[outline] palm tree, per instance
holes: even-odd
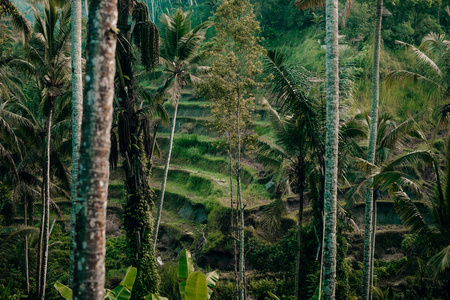
[[[379,73],[381,40],[382,8],[383,8],[383,0],[377,0],[377,7],[374,40],[373,68],[372,73],[372,100],[371,119],[368,154],[368,162],[373,164],[375,162],[375,158],[377,134],[378,111],[379,97]],[[373,256],[375,244],[376,222],[374,219],[373,190],[371,187],[372,183],[372,179],[368,176],[367,181],[366,204],[365,209],[365,231],[363,281],[362,299],[371,299],[371,291],[370,287],[373,286],[372,280],[373,276]]]
[[[43,16],[35,4],[31,6],[33,10],[35,19],[34,31],[29,43],[26,48],[26,60],[16,59],[12,61],[19,67],[26,69],[32,76],[36,88],[40,93],[41,106],[44,112],[46,144],[45,156],[44,154],[42,198],[43,208],[40,239],[42,243],[41,253],[38,262],[38,271],[40,274],[37,281],[39,287],[37,296],[40,298],[45,298],[45,289],[48,252],[49,216],[50,198],[50,160],[52,131],[51,133],[54,110],[63,107],[64,102],[60,103],[57,101],[66,95],[68,90],[68,77],[70,73],[69,57],[70,15],[70,6],[68,3],[60,8],[54,0],[50,0],[43,3]]]
[[[307,90],[307,77],[284,65],[284,56],[280,53],[269,52],[269,56],[264,59],[264,73],[273,75],[271,95],[274,103],[281,108],[282,117],[267,104],[270,108],[272,122],[273,126],[276,130],[277,142],[277,148],[264,143],[260,143],[259,151],[263,156],[263,162],[281,166],[284,160],[289,161],[292,167],[296,184],[297,192],[299,196],[299,220],[297,238],[298,245],[295,275],[295,290],[296,300],[300,297],[299,291],[301,235],[303,215],[305,184],[307,176],[306,172],[307,166],[312,154],[318,148],[320,134],[318,131],[318,123],[315,104],[308,96],[305,91]]]
[[[161,60],[165,68],[169,75],[164,84],[159,90],[160,94],[165,92],[169,95],[174,106],[174,115],[173,115],[169,145],[165,166],[161,189],[161,193],[155,225],[153,247],[155,250],[157,240],[168,174],[171,155],[176,124],[177,110],[183,88],[190,82],[198,82],[198,78],[193,75],[191,71],[198,59],[198,51],[203,40],[204,40],[207,29],[211,26],[210,22],[205,22],[200,24],[193,29],[191,25],[191,12],[185,12],[180,8],[171,16],[166,14],[162,14],[161,21],[164,27],[164,37],[162,38],[161,55]]]
[[[390,73],[387,78],[389,85],[395,81],[412,84],[417,84],[417,82],[422,82],[428,86],[432,90],[437,92],[436,97],[447,101],[450,96],[450,65],[447,63],[450,58],[450,41],[445,39],[445,35],[432,32],[424,37],[421,44],[418,48],[405,42],[397,41],[397,43],[405,47],[410,55],[411,64],[408,64],[411,68],[400,70],[395,70]]]
[[[109,177],[109,159],[111,143],[111,128],[113,116],[114,82],[115,76],[116,30],[118,13],[116,1],[103,0],[96,2],[91,2],[89,9],[86,76],[86,95],[83,105],[83,118],[81,135],[79,173],[78,177],[77,194],[75,250],[75,259],[76,265],[74,277],[74,299],[104,299],[106,236],[105,238],[107,200]],[[102,64],[97,63],[102,60]]]
[[[326,88],[327,92],[326,111],[325,169],[324,200],[324,247],[323,251],[324,263],[323,270],[324,300],[335,299],[336,256],[336,226],[337,204],[338,144],[338,138],[339,130],[338,126],[339,120],[339,64],[338,59],[339,55],[338,50],[338,1],[334,0],[326,0]]]
[[[399,157],[386,165],[374,174],[374,185],[380,189],[389,191],[395,202],[395,208],[405,226],[410,227],[414,240],[412,252],[421,262],[425,259],[426,263],[421,264],[426,276],[429,275],[439,286],[443,287],[443,298],[448,298],[450,294],[450,268],[448,262],[450,250],[450,198],[448,193],[450,182],[450,144],[448,139],[444,162],[446,167],[441,166],[441,157],[430,150],[417,150]],[[429,189],[424,189],[424,183],[420,180],[420,176],[414,176],[414,169],[410,166],[418,161],[422,161],[431,166],[434,174],[434,180]],[[428,218],[419,210],[411,199],[411,195],[421,198],[426,196],[430,204]],[[430,149],[432,144],[429,144]]]
[[[80,140],[81,136],[80,132],[82,116],[82,101],[83,97],[82,84],[82,68],[81,64],[82,54],[82,5],[81,0],[72,0],[71,5],[71,58],[72,78],[72,189],[71,198],[72,202],[70,228],[70,234],[71,238],[70,247],[70,260],[69,285],[73,290],[73,274],[74,258],[73,251],[74,247],[75,211],[76,187],[76,183],[78,167],[78,153]]]

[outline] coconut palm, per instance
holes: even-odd
[[[158,92],[168,94],[174,107],[169,145],[165,166],[161,190],[161,194],[156,221],[154,234],[153,247],[156,248],[157,237],[160,223],[163,204],[170,161],[176,124],[177,112],[178,106],[183,88],[191,82],[195,84],[200,80],[193,75],[191,68],[194,68],[198,59],[198,51],[203,40],[204,40],[207,29],[211,26],[210,22],[204,22],[193,28],[191,25],[191,12],[185,12],[180,8],[172,15],[162,14],[161,21],[164,27],[164,37],[160,40],[162,41],[160,59],[168,75],[167,79]]]
[[[317,127],[318,122],[316,112],[316,103],[306,93],[308,84],[306,76],[284,65],[284,55],[276,52],[269,52],[268,56],[264,59],[264,74],[273,76],[271,94],[272,103],[280,107],[281,117],[267,102],[271,116],[272,124],[276,131],[277,141],[277,148],[265,143],[259,143],[259,152],[261,161],[266,164],[276,165],[278,169],[283,165],[284,161],[288,161],[293,175],[296,189],[299,196],[299,219],[297,239],[298,245],[297,253],[295,291],[296,298],[299,299],[299,286],[301,231],[303,218],[304,198],[306,178],[306,169],[313,152],[319,147],[320,139],[320,134]],[[273,206],[276,208],[280,206],[282,202],[277,201],[278,205]]]
[[[72,81],[72,159],[72,188],[71,197],[72,203],[70,229],[70,260],[69,285],[73,290],[73,277],[74,255],[75,217],[76,180],[78,175],[78,160],[79,146],[81,135],[82,106],[83,94],[82,71],[82,0],[71,0],[71,55]]]
[[[74,299],[104,299],[106,239],[105,232],[109,176],[109,160],[111,144],[111,129],[113,117],[113,104],[116,64],[117,24],[118,10],[117,1],[111,0],[102,0],[97,2],[90,2],[90,8],[87,44],[86,83],[86,96],[83,102],[83,119],[81,133],[79,172],[77,189],[75,245],[75,256],[76,266],[74,276]]]
[[[70,76],[70,4],[66,4],[61,7],[53,0],[43,2],[43,15],[36,5],[31,6],[35,19],[33,34],[25,50],[26,59],[14,59],[11,63],[26,70],[31,76],[35,88],[39,93],[39,99],[45,122],[45,142],[46,148],[44,157],[42,198],[43,204],[43,209],[41,229],[42,251],[42,264],[38,264],[39,275],[38,280],[38,298],[45,298],[45,287],[48,252],[49,214],[50,200],[50,161],[53,118],[54,111],[61,109],[68,103],[64,101],[58,101],[64,98],[70,89],[68,84]]]
[[[389,85],[395,81],[399,82],[416,84],[418,82],[422,82],[432,90],[437,91],[437,99],[448,100],[450,96],[450,41],[445,39],[445,34],[430,33],[424,37],[419,47],[403,42],[397,40],[397,43],[405,47],[408,51],[411,64],[407,64],[411,68],[400,70],[395,70],[390,73],[387,78]]]
[[[450,294],[450,267],[448,263],[450,254],[450,200],[448,191],[450,183],[450,144],[448,140],[444,161],[445,167],[441,166],[441,157],[430,150],[418,150],[402,156],[391,162],[374,174],[374,186],[382,190],[388,190],[395,200],[395,208],[405,226],[410,227],[414,240],[412,252],[417,259],[427,261],[422,264],[426,272],[425,274],[443,288],[443,298],[448,298]],[[421,161],[431,166],[434,174],[434,181],[428,189],[424,189],[425,184],[420,180],[420,176],[414,176],[414,169],[411,164]],[[411,194],[418,198],[425,197],[429,202],[429,212],[426,219],[422,212],[418,210],[411,198]]]

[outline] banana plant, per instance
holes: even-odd
[[[192,257],[190,251],[185,249],[180,252],[180,256],[178,264],[178,275],[180,296],[182,300],[205,300],[210,299],[214,291],[215,285],[219,278],[219,275],[217,271],[210,272],[206,275],[200,272],[195,272]],[[145,296],[145,300],[166,300],[167,298],[152,294]]]
[[[132,288],[136,279],[137,273],[137,269],[134,267],[128,267],[127,271],[123,280],[121,281],[120,285],[113,289],[114,290],[105,289],[105,293],[104,300],[130,300]],[[54,286],[58,291],[63,298],[67,300],[73,300],[72,290],[68,286],[64,285],[57,281]],[[151,300],[166,300],[168,298],[160,297],[158,298],[148,298]]]

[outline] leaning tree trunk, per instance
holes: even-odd
[[[175,106],[171,132],[170,136],[169,147],[165,165],[164,173],[162,182],[160,199],[158,207],[157,216],[155,224],[153,247],[156,251],[156,246],[159,228],[160,224],[163,204],[165,192],[167,180],[169,168],[173,144],[173,140],[175,131],[177,114],[178,107],[179,101],[179,95],[175,100]]]
[[[76,183],[78,172],[78,156],[80,138],[81,136],[80,131],[82,116],[82,101],[83,97],[82,86],[82,74],[81,59],[82,43],[81,41],[82,25],[81,21],[82,17],[82,5],[81,0],[72,0],[71,15],[72,21],[71,28],[71,54],[72,76],[72,188],[71,195],[72,203],[70,225],[70,258],[69,285],[73,290],[73,277],[74,257],[75,215]]]
[[[76,206],[75,259],[74,286],[73,295],[75,299],[104,299],[105,269],[105,240],[106,215],[109,175],[110,135],[113,113],[114,83],[115,68],[116,28],[118,12],[116,0],[90,1],[88,28],[86,78],[86,93],[83,104],[83,121],[81,131],[81,136]]]
[[[300,154],[298,158],[299,162],[297,169],[297,176],[299,199],[299,210],[298,214],[299,214],[298,224],[297,243],[298,248],[297,251],[296,264],[295,275],[295,294],[296,300],[300,300],[300,273],[301,251],[301,236],[303,215],[304,201],[304,188],[305,176],[304,163],[302,154]]]
[[[375,159],[376,147],[376,143],[378,132],[377,128],[378,116],[379,92],[379,71],[381,36],[382,12],[383,0],[378,0],[377,5],[376,22],[374,38],[374,48],[372,82],[372,100],[371,119],[369,143],[368,156],[368,162],[374,165]],[[367,181],[366,203],[365,210],[365,231],[364,254],[363,286],[362,295],[362,299],[366,300],[370,299],[371,291],[371,278],[373,262],[373,249],[372,232],[374,232],[373,217],[373,189],[372,187],[373,181],[372,177],[368,176]]]
[[[49,103],[49,115],[48,115],[46,139],[45,156],[43,183],[42,193],[43,201],[43,205],[42,209],[43,213],[41,229],[42,231],[41,235],[42,237],[42,249],[40,249],[41,257],[38,259],[41,263],[39,270],[40,272],[39,276],[38,295],[38,299],[45,299],[46,275],[47,275],[48,255],[49,233],[49,217],[50,195],[50,150],[51,132],[53,109],[53,97],[50,96]]]
[[[326,133],[325,156],[326,161],[325,170],[324,209],[325,222],[324,223],[325,230],[324,245],[323,295],[325,300],[331,299],[335,299],[336,259],[336,233],[337,187],[338,159],[338,149],[339,95],[338,44],[338,0],[326,0],[326,88],[327,92],[326,111]]]

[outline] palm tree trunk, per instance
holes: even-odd
[[[70,225],[70,255],[69,264],[70,268],[69,275],[69,286],[73,289],[74,248],[75,224],[75,210],[76,188],[76,182],[78,174],[78,156],[80,138],[81,136],[80,131],[82,116],[82,102],[83,96],[82,85],[81,50],[82,52],[81,37],[81,32],[82,5],[81,0],[72,0],[71,16],[72,20],[71,31],[71,53],[72,75],[72,186],[71,195],[72,203]]]
[[[45,170],[45,175],[43,179],[43,186],[45,186],[43,196],[44,197],[43,202],[44,203],[43,210],[44,214],[43,223],[42,246],[42,253],[40,275],[39,295],[40,299],[45,299],[45,293],[48,258],[49,231],[49,217],[50,195],[50,152],[51,132],[53,109],[53,97],[50,96],[49,113],[47,125],[46,147]]]
[[[148,156],[149,162],[149,172],[151,173],[153,165],[152,159],[154,151],[156,145],[158,129],[159,128],[158,124],[155,124],[154,126],[154,130],[152,144],[150,150],[150,152]]]
[[[233,188],[232,176],[233,172],[232,159],[232,149],[231,138],[230,141],[229,149],[230,171],[230,195],[231,217],[231,233],[233,241],[234,247],[234,268],[235,290],[235,294],[236,298],[238,298],[239,292],[238,269],[237,245],[236,232],[236,218],[234,214]]]
[[[338,0],[326,0],[326,88],[327,92],[326,113],[326,133],[325,156],[326,161],[325,172],[324,205],[325,226],[324,247],[324,261],[323,282],[324,286],[323,295],[325,300],[331,299],[335,298],[336,258],[336,231],[337,187],[338,155],[339,90],[338,49]]]
[[[116,0],[90,1],[88,28],[86,78],[86,94],[83,106],[83,119],[81,131],[81,136],[76,206],[75,258],[74,287],[73,293],[74,299],[104,299],[105,270],[105,240],[106,215],[109,175],[109,160],[111,141],[110,137],[113,111],[115,65],[115,52],[117,37],[112,33],[116,28],[118,12]]]
[[[174,134],[175,132],[177,112],[179,100],[179,96],[175,101],[175,107],[173,119],[169,145],[168,153],[165,166],[162,184],[161,189],[161,193],[160,200],[157,213],[157,218],[156,218],[154,234],[153,247],[156,251],[156,246],[158,234],[161,218],[163,204],[166,186],[168,174],[171,155],[173,143]]]
[[[371,120],[368,155],[368,162],[374,165],[375,159],[376,143],[378,132],[377,128],[378,120],[379,88],[379,68],[380,54],[381,34],[382,14],[383,0],[378,0],[377,5],[376,22],[374,38],[374,49],[372,81],[372,99]],[[370,299],[371,292],[370,287],[373,262],[372,249],[373,242],[372,239],[372,232],[374,231],[373,218],[373,189],[372,187],[373,179],[368,176],[367,183],[365,218],[365,232],[364,255],[363,286],[362,295],[362,299],[366,300]]]
[[[28,252],[28,237],[29,236],[25,235],[24,248],[25,246],[25,268],[26,282],[26,286],[27,296],[29,296],[29,266],[28,259],[29,261]],[[24,226],[26,227],[28,226],[27,213],[27,198],[25,198],[24,203]]]
[[[303,217],[304,199],[304,182],[305,180],[303,158],[300,154],[298,158],[299,162],[299,166],[297,168],[298,194],[299,192],[299,220],[297,238],[297,246],[298,246],[296,262],[295,279],[295,294],[296,300],[300,300],[300,295],[299,291],[300,285],[300,273],[301,251],[301,241],[302,221]]]
[[[373,279],[374,269],[374,265],[375,241],[376,234],[377,220],[377,213],[376,198],[375,196],[373,203],[374,207],[373,208],[373,225],[372,236],[371,255],[371,261],[370,286],[372,287],[374,286]],[[372,300],[373,296],[373,294],[371,290],[370,292],[370,300]]]

